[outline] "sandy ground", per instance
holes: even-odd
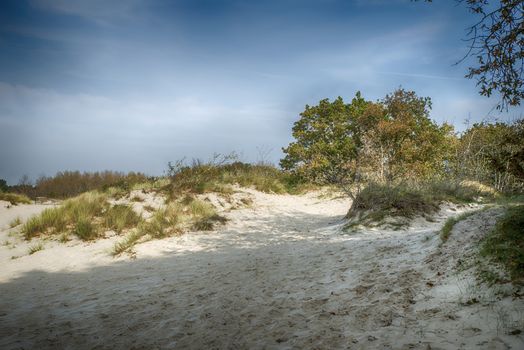
[[[229,223],[218,231],[209,233],[192,233],[179,237],[147,242],[136,247],[136,260],[125,256],[114,259],[107,254],[117,237],[90,243],[45,241],[43,250],[28,256],[27,248],[35,242],[25,243],[16,236],[18,228],[8,229],[8,223],[17,215],[25,218],[43,208],[34,206],[0,208],[0,264],[0,348],[7,349],[389,349],[523,349],[524,313],[524,301],[511,286],[488,288],[476,284],[471,269],[456,269],[474,254],[474,243],[492,227],[501,211],[489,210],[475,215],[457,225],[447,243],[441,246],[438,231],[446,218],[463,210],[444,209],[435,222],[417,221],[410,229],[398,231],[373,229],[349,234],[342,231],[343,217],[349,206],[348,200],[320,198],[316,195],[290,196],[271,195],[244,190],[255,201],[251,207],[228,212]]]

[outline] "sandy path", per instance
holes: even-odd
[[[444,218],[453,212],[443,212],[439,222],[418,224],[406,231],[373,231],[345,234],[340,231],[341,220],[349,205],[348,201],[320,199],[311,194],[304,196],[276,196],[250,191],[255,199],[253,208],[237,210],[227,214],[231,220],[224,230],[209,234],[189,234],[181,237],[148,242],[137,247],[137,259],[122,258],[115,260],[104,254],[113,241],[105,240],[94,244],[67,246],[54,244],[33,255],[2,262],[4,266],[0,273],[0,348],[137,349],[173,348],[212,349],[458,349],[491,349],[524,348],[523,337],[507,333],[524,326],[524,306],[521,300],[505,296],[490,299],[494,294],[478,296],[480,302],[467,306],[469,296],[480,294],[467,271],[461,274],[451,274],[457,260],[468,254],[467,247],[473,236],[481,234],[491,226],[497,213],[482,213],[463,223],[463,228],[453,234],[448,244],[439,249],[438,231]]]

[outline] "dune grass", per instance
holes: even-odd
[[[22,227],[22,232],[27,240],[35,236],[44,234],[55,235],[71,232],[83,240],[91,240],[97,238],[102,230],[114,230],[120,233],[124,228],[129,228],[139,223],[140,218],[130,207],[123,205],[110,206],[107,195],[97,192],[88,192],[74,198],[67,200],[59,207],[45,209],[40,215],[30,218]]]
[[[31,255],[35,253],[44,249],[44,247],[43,243],[40,242],[30,246],[28,250],[28,254]]]
[[[217,214],[214,207],[209,203],[203,201],[187,195],[176,202],[173,202],[162,208],[154,212],[153,216],[148,220],[141,221],[136,228],[131,232],[122,240],[116,243],[113,248],[112,253],[115,256],[130,250],[139,240],[157,239],[180,234],[188,230],[212,230],[217,224],[223,224],[227,219]]]
[[[489,187],[473,182],[455,182],[431,181],[433,182],[417,183],[382,184],[372,183],[367,186],[358,194],[349,211],[347,216],[351,221],[348,227],[361,224],[366,225],[379,225],[388,217],[395,217],[411,219],[417,216],[422,216],[430,218],[432,214],[436,213],[443,202],[464,203],[494,201],[499,195]],[[445,230],[451,230],[454,224],[451,220]]]
[[[25,195],[16,193],[2,192],[0,190],[0,200],[7,201],[11,203],[11,205],[26,204],[31,204],[32,202],[30,198]]]
[[[482,241],[479,253],[482,258],[488,258],[495,262],[504,266],[512,282],[520,285],[524,284],[524,204],[510,206],[503,218],[499,220],[492,231]]]
[[[16,217],[16,218],[12,220],[9,224],[9,227],[12,228],[16,227],[22,224],[22,221],[20,217]]]
[[[314,187],[313,185],[305,182],[290,174],[283,172],[275,167],[268,165],[256,165],[239,162],[228,164],[217,165],[210,163],[195,162],[190,166],[180,166],[176,167],[172,166],[170,172],[171,183],[170,188],[172,193],[176,195],[183,193],[200,193],[215,192],[227,194],[232,192],[231,186],[237,184],[244,187],[251,187],[262,192],[273,193],[300,193],[305,191]]]

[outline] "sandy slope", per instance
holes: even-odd
[[[245,190],[254,200],[253,207],[227,212],[231,221],[218,232],[188,234],[180,237],[144,243],[137,247],[137,260],[126,257],[112,259],[106,254],[115,239],[108,239],[90,244],[46,242],[44,251],[12,260],[7,252],[27,250],[27,244],[16,240],[4,226],[0,238],[11,243],[1,246],[0,293],[0,348],[139,349],[171,348],[216,349],[487,349],[524,348],[523,336],[508,334],[524,328],[524,304],[521,298],[512,298],[512,290],[495,290],[477,286],[469,270],[454,274],[455,268],[472,254],[472,243],[490,228],[499,212],[486,211],[458,224],[447,244],[441,247],[437,232],[445,217],[457,212],[443,210],[437,223],[419,222],[407,231],[370,230],[351,234],[341,233],[342,218],[349,205],[348,201],[322,199],[313,194],[302,196],[277,196]],[[5,217],[6,210],[1,208],[0,217]]]

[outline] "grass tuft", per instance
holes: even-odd
[[[125,229],[133,227],[139,224],[141,219],[130,206],[126,205],[114,205],[107,210],[104,215],[104,224],[106,228],[113,230],[120,233]]]
[[[21,225],[22,222],[20,217],[16,217],[16,218],[12,220],[9,224],[9,227],[12,228],[16,227],[17,226]]]
[[[29,247],[28,254],[31,255],[35,253],[44,249],[44,247],[42,243],[40,242]]]
[[[32,202],[30,198],[25,195],[16,193],[1,192],[0,190],[0,200],[2,200],[7,201],[11,203],[11,205],[25,204],[31,204]]]

